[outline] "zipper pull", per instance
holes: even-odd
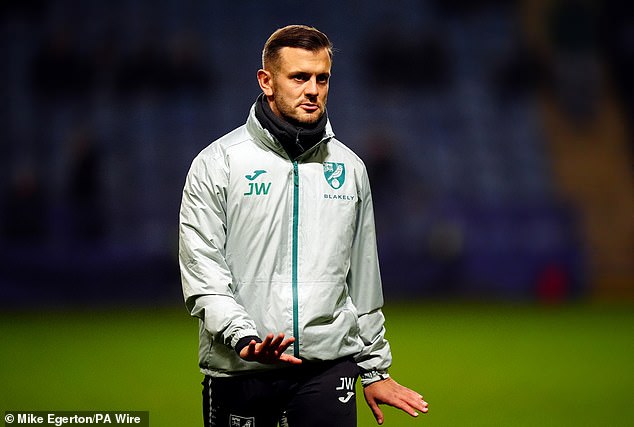
[[[300,134],[302,130],[302,128],[298,128],[297,131],[295,142],[295,143],[299,150],[300,154],[304,152],[305,151],[303,147],[300,143]]]

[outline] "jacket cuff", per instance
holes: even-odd
[[[376,382],[387,379],[390,377],[387,371],[372,370],[370,371],[366,371],[361,373],[360,375],[362,386],[365,387]]]
[[[258,343],[262,342],[262,341],[258,336],[252,335],[254,336],[245,336],[239,339],[234,347],[237,354],[239,355],[241,351],[244,347],[248,346],[251,341],[254,340]]]

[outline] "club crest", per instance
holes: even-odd
[[[344,184],[345,178],[345,167],[344,163],[324,162],[323,164],[324,172],[324,176],[329,185],[334,189],[338,189]]]

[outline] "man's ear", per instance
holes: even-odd
[[[273,96],[272,80],[272,76],[271,72],[263,69],[259,69],[257,73],[257,77],[259,85],[264,93],[267,97]]]

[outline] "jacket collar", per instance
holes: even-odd
[[[255,141],[280,155],[285,158],[289,158],[289,157],[282,145],[268,130],[263,127],[256,117],[255,112],[255,102],[251,108],[247,119],[246,126],[248,133],[253,137]],[[302,159],[313,153],[321,146],[334,137],[334,133],[331,126],[329,119],[328,120],[325,127],[324,135],[321,141],[310,149],[297,158]]]

